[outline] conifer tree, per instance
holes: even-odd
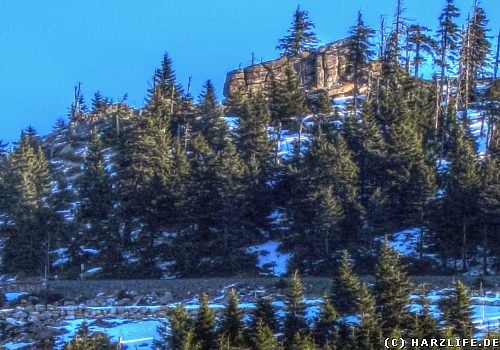
[[[411,24],[407,30],[407,47],[408,51],[407,60],[407,71],[409,75],[411,69],[410,66],[413,66],[414,77],[420,78],[419,74],[421,65],[426,62],[428,56],[433,57],[434,53],[437,48],[437,42],[432,37],[428,35],[430,29],[419,24]]]
[[[445,327],[451,332],[453,336],[463,339],[470,338],[474,333],[474,327],[472,323],[472,311],[470,299],[467,295],[467,287],[460,281],[455,281],[452,294],[447,298],[442,300],[440,307],[445,323]]]
[[[301,53],[309,50],[315,47],[317,40],[316,36],[313,31],[314,25],[309,19],[308,12],[300,9],[298,6],[294,13],[292,23],[287,35],[283,38],[279,40],[279,44],[276,48],[282,51],[283,55],[290,56],[296,56]]]
[[[360,284],[358,278],[352,269],[349,259],[350,259],[348,252],[344,250],[337,272],[333,279],[331,298],[336,310],[342,315],[349,314],[353,314],[358,311],[360,294]]]
[[[116,349],[116,345],[112,343],[109,339],[104,333],[96,332],[94,333],[89,331],[88,325],[85,322],[79,329],[75,336],[69,343],[64,346],[63,350],[112,350]]]
[[[195,131],[202,134],[205,138],[210,146],[217,152],[221,151],[228,143],[228,137],[229,137],[227,125],[223,118],[222,112],[217,100],[215,89],[211,81],[207,80],[199,97],[198,110],[198,118],[194,127]]]
[[[284,327],[284,336],[285,344],[290,348],[297,342],[295,342],[297,335],[299,338],[301,343],[302,336],[306,335],[308,330],[307,323],[305,319],[305,305],[303,299],[303,286],[298,271],[295,271],[294,275],[293,275],[289,291],[287,295],[285,306],[286,311]]]
[[[212,350],[216,349],[217,341],[215,330],[215,314],[211,308],[210,310],[208,295],[204,294],[200,294],[199,303],[199,309],[196,317],[194,321],[194,326],[193,330],[194,342],[200,344],[200,350]]]
[[[300,89],[299,82],[295,73],[291,67],[287,66],[285,69],[285,79],[282,81],[277,81],[275,77],[272,80],[270,95],[270,100],[269,107],[271,115],[271,122],[274,128],[275,134],[275,162],[279,165],[279,154],[281,146],[281,134],[284,127],[292,131],[299,131],[299,143],[302,130],[302,117],[306,109],[305,97],[304,92]]]
[[[409,300],[411,288],[411,284],[402,265],[398,254],[393,248],[389,247],[387,240],[385,240],[381,247],[378,259],[375,268],[375,282],[373,291],[376,302],[376,309],[380,319],[383,331],[387,333],[391,330],[397,327],[404,328],[408,323],[408,316],[409,312],[407,308]]]
[[[339,314],[335,308],[332,304],[329,297],[326,294],[323,298],[323,302],[321,306],[320,314],[314,325],[313,332],[314,338],[318,345],[323,346],[333,346],[335,341],[335,337],[337,330],[339,318]]]
[[[359,348],[366,349],[379,349],[381,344],[380,329],[380,325],[376,313],[375,301],[366,284],[361,284],[359,291],[359,308],[361,319],[356,335],[356,342]]]
[[[438,324],[437,320],[433,317],[430,311],[430,307],[428,298],[425,291],[423,291],[418,303],[421,307],[421,312],[414,314],[414,325],[410,328],[412,328],[412,333],[411,337],[418,339],[430,339],[439,337]]]
[[[46,264],[46,254],[49,248],[48,243],[48,234],[54,229],[52,226],[54,213],[49,204],[51,178],[44,152],[36,142],[38,138],[33,130],[21,133],[21,139],[9,156],[5,171],[4,184],[8,201],[5,210],[7,221],[12,223],[4,228],[6,236],[5,249],[3,260],[3,269],[7,272],[15,272],[22,271],[31,275],[41,272]]]
[[[427,198],[431,196],[435,190],[435,181],[434,170],[431,164],[428,160],[424,151],[421,137],[418,132],[413,118],[410,114],[392,125],[388,140],[388,152],[392,155],[388,163],[388,170],[389,179],[388,192],[390,201],[391,215],[394,219],[393,222],[401,224],[406,224],[418,223],[421,218]]]
[[[228,296],[228,302],[225,308],[220,321],[220,332],[222,337],[227,340],[228,345],[236,347],[242,345],[243,339],[244,325],[242,321],[243,316],[243,312],[239,308],[239,302],[237,294],[235,290],[231,289]]]
[[[358,110],[358,101],[359,87],[367,82],[366,80],[367,76],[366,67],[373,54],[370,41],[374,34],[373,30],[365,25],[360,11],[358,11],[358,18],[355,26],[351,27],[350,32],[350,36],[348,40],[348,60],[354,85],[353,95],[354,109],[354,115],[356,115]]]
[[[482,171],[481,189],[479,196],[479,206],[481,215],[480,224],[481,222],[482,240],[481,244],[483,251],[483,273],[488,274],[487,264],[489,255],[493,252],[491,248],[493,244],[497,241],[498,234],[500,231],[500,218],[498,214],[500,210],[500,155],[495,147],[486,157]]]
[[[264,322],[259,318],[256,322],[256,328],[254,340],[254,345],[256,350],[274,350],[278,348],[277,340],[271,328]]]
[[[119,256],[120,246],[118,245],[119,239],[117,229],[114,218],[115,213],[113,209],[114,203],[110,176],[107,170],[99,137],[95,130],[92,135],[91,144],[85,158],[83,172],[77,181],[79,204],[77,217],[77,221],[80,228],[79,233],[78,242],[83,245],[87,245],[101,251],[99,256],[105,267],[103,273],[108,274],[112,274],[119,273],[121,259]]]
[[[438,236],[443,236],[439,240],[448,246],[450,243],[455,247],[459,247],[459,251],[454,253],[462,259],[462,269],[467,270],[467,257],[469,249],[475,244],[473,232],[477,226],[478,202],[478,197],[480,182],[479,175],[479,171],[474,144],[467,135],[463,127],[459,125],[454,125],[454,135],[455,145],[453,151],[453,155],[445,185],[446,191],[443,199],[444,203],[442,216],[446,224],[443,231],[438,232]]]
[[[256,334],[258,320],[271,329],[272,333],[278,331],[279,324],[276,318],[275,309],[272,303],[270,298],[264,297],[257,297],[256,303],[252,321],[251,328],[251,333]]]
[[[164,350],[168,349],[175,350],[185,350],[186,342],[189,341],[189,334],[191,330],[192,322],[190,315],[182,304],[178,304],[169,314],[169,325],[162,324],[157,328],[162,340],[154,342],[153,347],[156,350]]]

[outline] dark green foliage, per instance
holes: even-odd
[[[29,275],[34,275],[44,270],[49,243],[48,235],[53,229],[55,213],[49,206],[50,185],[51,179],[44,152],[38,144],[39,140],[33,129],[29,129],[22,133],[20,141],[9,155],[9,159],[5,164],[3,181],[4,193],[5,218],[11,221],[11,225],[5,225],[3,229],[6,235],[5,248],[3,259],[3,270],[7,272],[16,272],[21,271]]]
[[[312,272],[320,272],[314,258],[321,256],[325,261],[323,268],[332,266],[334,262],[334,256],[332,247],[341,246],[356,242],[359,238],[360,213],[361,209],[357,200],[357,183],[358,169],[353,161],[352,156],[342,136],[336,133],[331,141],[320,135],[313,139],[304,157],[297,155],[291,162],[288,173],[283,180],[283,187],[291,189],[289,193],[285,194],[287,216],[290,221],[290,229],[288,234],[285,238],[285,244],[295,251],[293,261],[296,267],[300,267]]]
[[[76,182],[78,190],[79,205],[77,211],[77,222],[80,229],[77,239],[78,244],[92,247],[101,251],[99,257],[103,263],[103,273],[110,276],[119,274],[121,262],[119,240],[115,218],[115,213],[113,207],[114,201],[111,180],[105,162],[99,137],[95,131],[92,135],[91,144],[85,157],[83,172]]]
[[[463,339],[472,337],[474,333],[474,327],[472,323],[472,309],[470,301],[467,295],[467,290],[465,285],[460,281],[455,281],[453,291],[450,296],[442,300],[440,304],[440,308],[445,322],[445,328],[449,330],[454,337],[458,337]]]
[[[360,284],[357,277],[353,271],[349,261],[350,257],[346,250],[344,251],[341,258],[337,273],[334,275],[331,295],[331,299],[336,309],[341,315],[350,314],[354,314],[359,310]]]
[[[323,304],[321,305],[321,309],[319,317],[316,321],[314,325],[313,332],[314,338],[317,344],[324,346],[328,344],[334,344],[335,338],[336,333],[338,328],[339,316],[338,312],[332,304],[329,297],[325,295],[323,298]]]
[[[182,304],[178,304],[175,309],[172,310],[169,315],[169,323],[167,324],[162,323],[158,328],[158,332],[161,336],[161,340],[154,341],[153,348],[157,350],[164,350],[168,349],[175,350],[185,350],[187,343],[191,343],[190,336],[192,339],[192,334],[190,335],[192,325],[192,321],[190,316]]]
[[[275,312],[276,312],[275,308],[273,307],[271,299],[266,297],[259,297],[256,301],[255,310],[253,316],[251,327],[251,333],[255,335],[257,332],[257,323],[260,322],[264,325],[268,327],[273,332],[277,332],[279,325]]]
[[[302,336],[305,336],[308,330],[307,323],[305,319],[305,313],[306,309],[303,300],[304,297],[303,292],[303,288],[298,271],[296,271],[292,278],[291,285],[286,299],[285,306],[286,304],[285,311],[286,311],[284,327],[284,340],[288,348],[292,349],[294,345],[302,344]],[[299,343],[296,342],[297,335],[299,338]]]
[[[359,289],[359,310],[361,318],[361,321],[356,332],[356,343],[360,349],[379,349],[381,342],[381,334],[380,323],[377,318],[375,300],[366,284],[362,284]]]
[[[477,161],[474,144],[467,135],[466,131],[459,125],[455,125],[453,131],[453,139],[454,141],[453,154],[449,168],[449,172],[445,179],[446,192],[441,207],[442,211],[440,214],[445,223],[438,232],[437,238],[439,243],[448,248],[442,252],[445,254],[451,252],[455,258],[459,257],[462,261],[462,267],[465,271],[467,267],[467,257],[476,237],[472,234],[477,226],[478,204],[478,198],[480,182],[479,175],[479,165]]]
[[[347,58],[354,85],[353,95],[354,111],[354,115],[356,115],[358,110],[358,102],[359,87],[367,82],[367,75],[366,67],[373,54],[370,41],[374,34],[374,30],[366,26],[365,25],[360,10],[358,14],[356,25],[350,28],[350,36],[348,40],[348,56]]]
[[[244,325],[242,321],[243,313],[239,308],[239,302],[237,294],[235,290],[231,289],[228,296],[228,301],[220,320],[220,327],[219,327],[221,336],[229,346],[238,346],[243,343],[243,339]]]
[[[412,337],[418,339],[424,339],[439,338],[438,321],[434,318],[430,312],[430,308],[429,301],[424,290],[423,295],[420,297],[419,304],[422,308],[421,312],[413,315],[414,321],[412,328]]]
[[[254,340],[254,346],[256,350],[273,350],[278,349],[278,343],[276,338],[271,328],[264,322],[260,319],[257,319]]]
[[[396,327],[405,327],[408,323],[409,312],[407,308],[411,290],[411,284],[406,275],[405,269],[401,264],[398,253],[393,249],[389,247],[387,240],[385,240],[381,247],[377,263],[375,269],[375,282],[373,292],[376,302],[376,308],[378,316],[382,323],[381,325],[383,330],[386,334]]]
[[[216,348],[217,342],[217,337],[215,331],[215,315],[214,311],[209,308],[209,302],[208,295],[203,293],[199,299],[199,308],[198,312],[194,321],[193,336],[193,340],[195,343],[200,345],[200,350],[212,350]]]
[[[433,57],[438,45],[436,41],[429,35],[430,29],[424,26],[417,24],[408,25],[407,32],[407,45],[406,68],[408,74],[410,74],[411,67],[413,67],[414,76],[419,78],[419,69],[421,65],[427,61],[427,57]]]
[[[107,336],[103,333],[95,332],[96,333],[90,332],[87,324],[83,323],[73,339],[69,343],[64,346],[64,350],[115,350],[117,345],[112,343]]]
[[[208,79],[203,88],[204,89],[199,98],[199,102],[197,107],[199,116],[194,126],[194,132],[200,133],[203,135],[210,146],[214,151],[219,152],[225,148],[229,141],[228,127],[223,118],[222,111],[219,104],[218,105],[215,89],[211,81]]]
[[[439,23],[440,23],[438,31],[439,39],[439,49],[440,59],[437,61],[441,68],[441,78],[444,79],[450,60],[453,64],[456,57],[456,51],[458,46],[459,34],[459,26],[454,22],[459,16],[459,10],[455,5],[453,0],[447,0],[439,18]]]
[[[308,12],[300,9],[298,6],[295,12],[291,27],[289,30],[289,34],[280,40],[277,48],[283,52],[283,55],[291,56],[295,56],[303,52],[305,52],[315,47],[317,40],[316,36],[313,31],[314,25],[309,19]]]

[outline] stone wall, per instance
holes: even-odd
[[[304,53],[295,58],[282,57],[278,59],[235,70],[228,73],[225,84],[224,91],[225,96],[229,96],[235,92],[239,91],[244,93],[261,91],[270,85],[272,77],[278,80],[283,80],[285,77],[285,70],[288,65],[292,66],[299,78],[301,85],[305,90],[312,91],[325,88],[330,89],[349,80],[347,64],[347,53],[346,40],[325,45],[309,53]]]

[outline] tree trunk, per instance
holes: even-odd
[[[466,248],[466,224],[465,219],[462,224],[462,246],[461,250],[462,266],[463,272],[466,272],[467,270]]]

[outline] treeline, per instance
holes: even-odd
[[[237,292],[233,289],[228,294],[224,310],[214,311],[209,305],[209,297],[205,294],[200,295],[198,311],[190,313],[181,303],[171,310],[167,320],[158,329],[161,338],[154,341],[153,348],[158,350],[175,349],[219,350],[240,349],[275,350],[280,349],[300,350],[329,349],[375,349],[402,348],[400,338],[407,341],[405,349],[444,349],[455,348],[466,349],[470,347],[434,346],[430,344],[430,339],[445,339],[456,345],[456,339],[471,339],[475,334],[476,330],[472,322],[472,310],[466,287],[458,280],[449,294],[439,301],[442,323],[431,313],[431,306],[425,291],[419,291],[420,298],[410,298],[414,291],[396,252],[385,243],[380,249],[375,268],[375,280],[372,286],[360,282],[352,269],[349,256],[345,252],[339,263],[339,268],[333,281],[330,293],[326,294],[316,316],[307,316],[307,305],[304,300],[304,289],[297,271],[293,276],[284,303],[284,315],[279,317],[270,297],[257,297],[254,308],[247,315],[240,307]],[[498,341],[500,334],[495,329],[489,329],[483,338]],[[88,349],[93,349],[89,340],[93,336],[81,337],[80,344],[89,344]],[[78,342],[76,338],[65,349],[73,349]],[[410,339],[420,340],[419,346],[411,346]],[[396,343],[386,343],[386,338],[395,339]],[[110,344],[106,348],[115,348]]]
[[[297,268],[308,274],[330,273],[342,249],[350,250],[359,268],[371,273],[373,254],[382,235],[406,228],[420,227],[419,252],[423,260],[426,246],[443,259],[441,266],[466,269],[479,250],[486,273],[499,252],[490,248],[498,241],[500,210],[499,148],[500,80],[489,79],[485,86],[481,80],[491,74],[491,46],[487,36],[487,20],[478,1],[462,31],[457,23],[458,9],[448,0],[439,19],[438,41],[424,27],[405,20],[401,0],[390,32],[383,28],[377,51],[372,42],[375,31],[364,24],[361,13],[347,38],[349,78],[355,85],[347,116],[341,115],[326,92],[305,94],[292,67],[286,67],[286,80],[274,80],[267,90],[259,93],[234,93],[220,106],[211,81],[207,81],[197,101],[177,83],[170,59],[167,54],[154,74],[145,109],[131,109],[124,100],[116,103],[96,93],[89,109],[78,87],[69,114],[69,123],[59,120],[52,134],[42,140],[31,127],[26,129],[10,151],[4,145],[0,154],[0,227],[4,243],[2,267],[6,273],[53,274],[77,278],[81,267],[100,267],[99,277],[160,277],[163,269],[176,276],[204,276],[254,272],[256,257],[245,248],[271,238],[283,241],[283,248],[293,253],[289,271]],[[312,48],[316,41],[307,12],[297,9],[289,34],[279,42],[283,55],[293,56]],[[480,111],[486,143],[479,156],[468,116],[471,106]],[[434,59],[439,70],[430,81],[418,77],[424,60]],[[286,157],[282,156],[283,134],[299,133],[294,150]],[[223,116],[237,117],[237,126],[229,127]],[[271,222],[277,215],[281,217],[280,228]],[[375,64],[380,69],[376,75],[367,68]]]

